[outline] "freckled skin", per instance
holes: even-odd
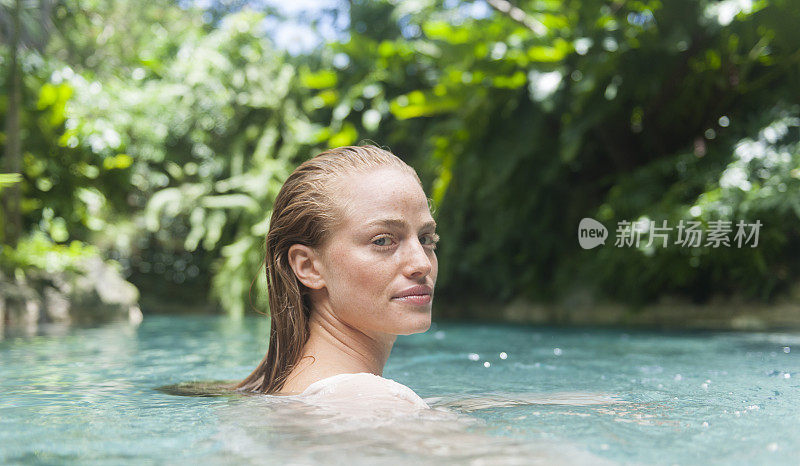
[[[352,175],[336,182],[338,196],[348,212],[345,222],[333,236],[323,254],[324,271],[331,308],[342,321],[367,333],[409,334],[427,331],[431,322],[431,303],[421,307],[409,305],[390,299],[401,291],[416,285],[435,286],[438,270],[438,262],[433,248],[420,240],[420,229],[424,223],[433,220],[423,190],[412,176],[396,169],[382,169],[366,175]],[[407,229],[379,226],[364,228],[369,221],[386,217],[401,218],[408,222]],[[381,248],[372,243],[380,235],[390,235],[391,239],[378,241],[391,247]]]
[[[356,173],[333,180],[331,186],[336,203],[345,214],[326,243],[317,249],[294,245],[289,252],[289,260],[300,281],[310,289],[312,309],[309,325],[309,338],[300,361],[290,374],[281,392],[285,394],[302,392],[310,383],[338,374],[366,372],[380,376],[397,336],[423,332],[430,328],[432,301],[423,305],[414,305],[392,298],[412,286],[425,285],[434,288],[438,271],[438,264],[435,252],[435,227],[424,191],[413,176],[397,168],[378,168],[367,173]],[[398,220],[401,224],[377,224],[373,221],[388,218]]]

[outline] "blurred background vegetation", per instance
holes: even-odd
[[[271,204],[282,183],[295,166],[326,148],[372,141],[387,147],[417,169],[435,205],[441,235],[437,297],[443,316],[493,318],[489,310],[458,314],[462,302],[527,302],[548,305],[612,302],[638,308],[667,298],[702,304],[719,298],[766,304],[800,299],[800,6],[793,0],[552,1],[548,0],[363,0],[306,2],[248,1],[0,0],[0,115],[1,279],[20,281],[44,269],[65,270],[81,257],[101,257],[139,288],[144,313],[186,309],[242,315],[253,307],[266,311],[262,262]],[[581,250],[575,234],[582,217],[598,219],[613,233],[621,220],[689,221],[762,222],[758,247],[616,247]]]

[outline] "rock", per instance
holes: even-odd
[[[26,278],[10,280],[4,276],[0,276],[0,298],[3,302],[4,313],[3,320],[4,325],[13,326],[28,326],[35,325],[41,315],[42,303],[41,295],[29,284]]]
[[[142,314],[138,305],[139,293],[135,286],[124,279],[115,267],[98,257],[90,257],[79,263],[77,270],[66,270],[58,272],[49,272],[37,269],[27,271],[12,278],[6,278],[0,271],[0,329],[4,326],[34,326],[41,323],[75,323],[88,324],[116,320],[127,320],[135,324],[142,322]]]
[[[734,317],[731,321],[731,328],[736,330],[757,331],[762,331],[768,329],[768,325],[761,319],[752,315],[742,315]]]
[[[87,323],[105,319],[109,317],[130,319],[132,308],[138,309],[139,292],[135,286],[122,278],[118,271],[97,257],[93,257],[82,261],[79,267],[82,273],[73,277],[67,283],[70,289],[70,302],[73,309],[71,313],[73,320]]]
[[[594,302],[592,297],[585,294],[556,303],[534,302],[518,298],[506,304],[501,304],[475,300],[437,303],[434,312],[437,317],[454,320],[473,320],[487,322],[509,322],[536,325],[555,325],[642,328],[673,330],[687,329],[704,330],[769,331],[779,330],[784,331],[800,329],[800,299],[788,297],[771,303],[749,302],[738,296],[721,296],[703,304],[696,304],[687,299],[674,296],[664,296],[657,302],[636,307],[624,303],[607,301]]]
[[[49,321],[54,322],[59,322],[70,323],[70,318],[69,312],[70,310],[70,304],[67,296],[55,288],[49,286],[44,288],[44,307]]]

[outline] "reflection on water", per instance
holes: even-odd
[[[214,437],[224,448],[213,456],[219,459],[235,457],[238,462],[257,462],[267,457],[278,464],[291,462],[295,464],[394,464],[409,462],[416,464],[609,464],[613,463],[565,441],[518,439],[491,435],[485,421],[441,407],[419,410],[412,414],[373,411],[367,416],[354,405],[351,413],[339,404],[329,407],[273,397],[247,397],[215,411],[221,427]]]
[[[434,409],[403,415],[385,412],[371,418],[348,416],[347,410],[311,406],[288,398],[246,395],[226,391],[226,383],[246,377],[266,350],[267,321],[259,319],[234,320],[214,317],[151,317],[137,327],[122,323],[90,328],[60,328],[27,335],[6,334],[0,348],[0,463],[117,464],[166,463],[178,458],[197,463],[289,464],[395,464],[409,461],[425,464],[597,464],[602,461],[630,464],[697,464],[712,458],[719,464],[795,464],[800,451],[800,348],[800,335],[789,333],[675,333],[568,330],[495,326],[441,325],[424,334],[399,338],[383,375],[417,391]]]
[[[306,402],[302,396],[266,396],[243,393],[232,388],[237,381],[198,381],[181,383],[157,388],[161,393],[178,396],[217,397],[236,397],[236,402],[214,410],[221,430],[212,438],[224,447],[213,456],[221,461],[234,455],[238,461],[257,461],[267,455],[272,461],[287,462],[370,464],[382,463],[395,464],[399,461],[413,461],[419,464],[544,464],[611,464],[611,462],[565,442],[513,439],[489,435],[485,421],[464,414],[475,410],[513,406],[528,405],[605,406],[625,402],[608,395],[585,393],[529,394],[452,395],[428,398],[424,400],[433,408],[396,411],[390,408],[365,409],[362,399],[349,404],[340,400]]]
[[[425,399],[432,405],[457,409],[461,412],[467,412],[491,408],[528,405],[564,405],[571,406],[607,405],[626,402],[613,395],[575,392],[562,392],[560,393],[541,394],[531,393],[497,393],[485,395],[454,395]]]
[[[238,381],[192,381],[158,387],[155,390],[169,395],[180,396],[214,397],[231,396],[237,397],[243,395],[243,393],[233,388]]]

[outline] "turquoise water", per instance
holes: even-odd
[[[163,463],[178,459],[204,464],[396,464],[402,460],[433,464],[597,464],[603,462],[629,464],[797,464],[800,449],[800,333],[678,333],[439,324],[424,334],[399,337],[383,375],[411,387],[436,409],[415,419],[353,420],[260,396],[189,397],[165,394],[154,388],[192,380],[238,380],[250,372],[265,350],[266,320],[254,318],[237,321],[222,317],[147,317],[139,327],[116,323],[93,328],[50,328],[33,335],[6,335],[0,343],[0,464],[124,464]]]

